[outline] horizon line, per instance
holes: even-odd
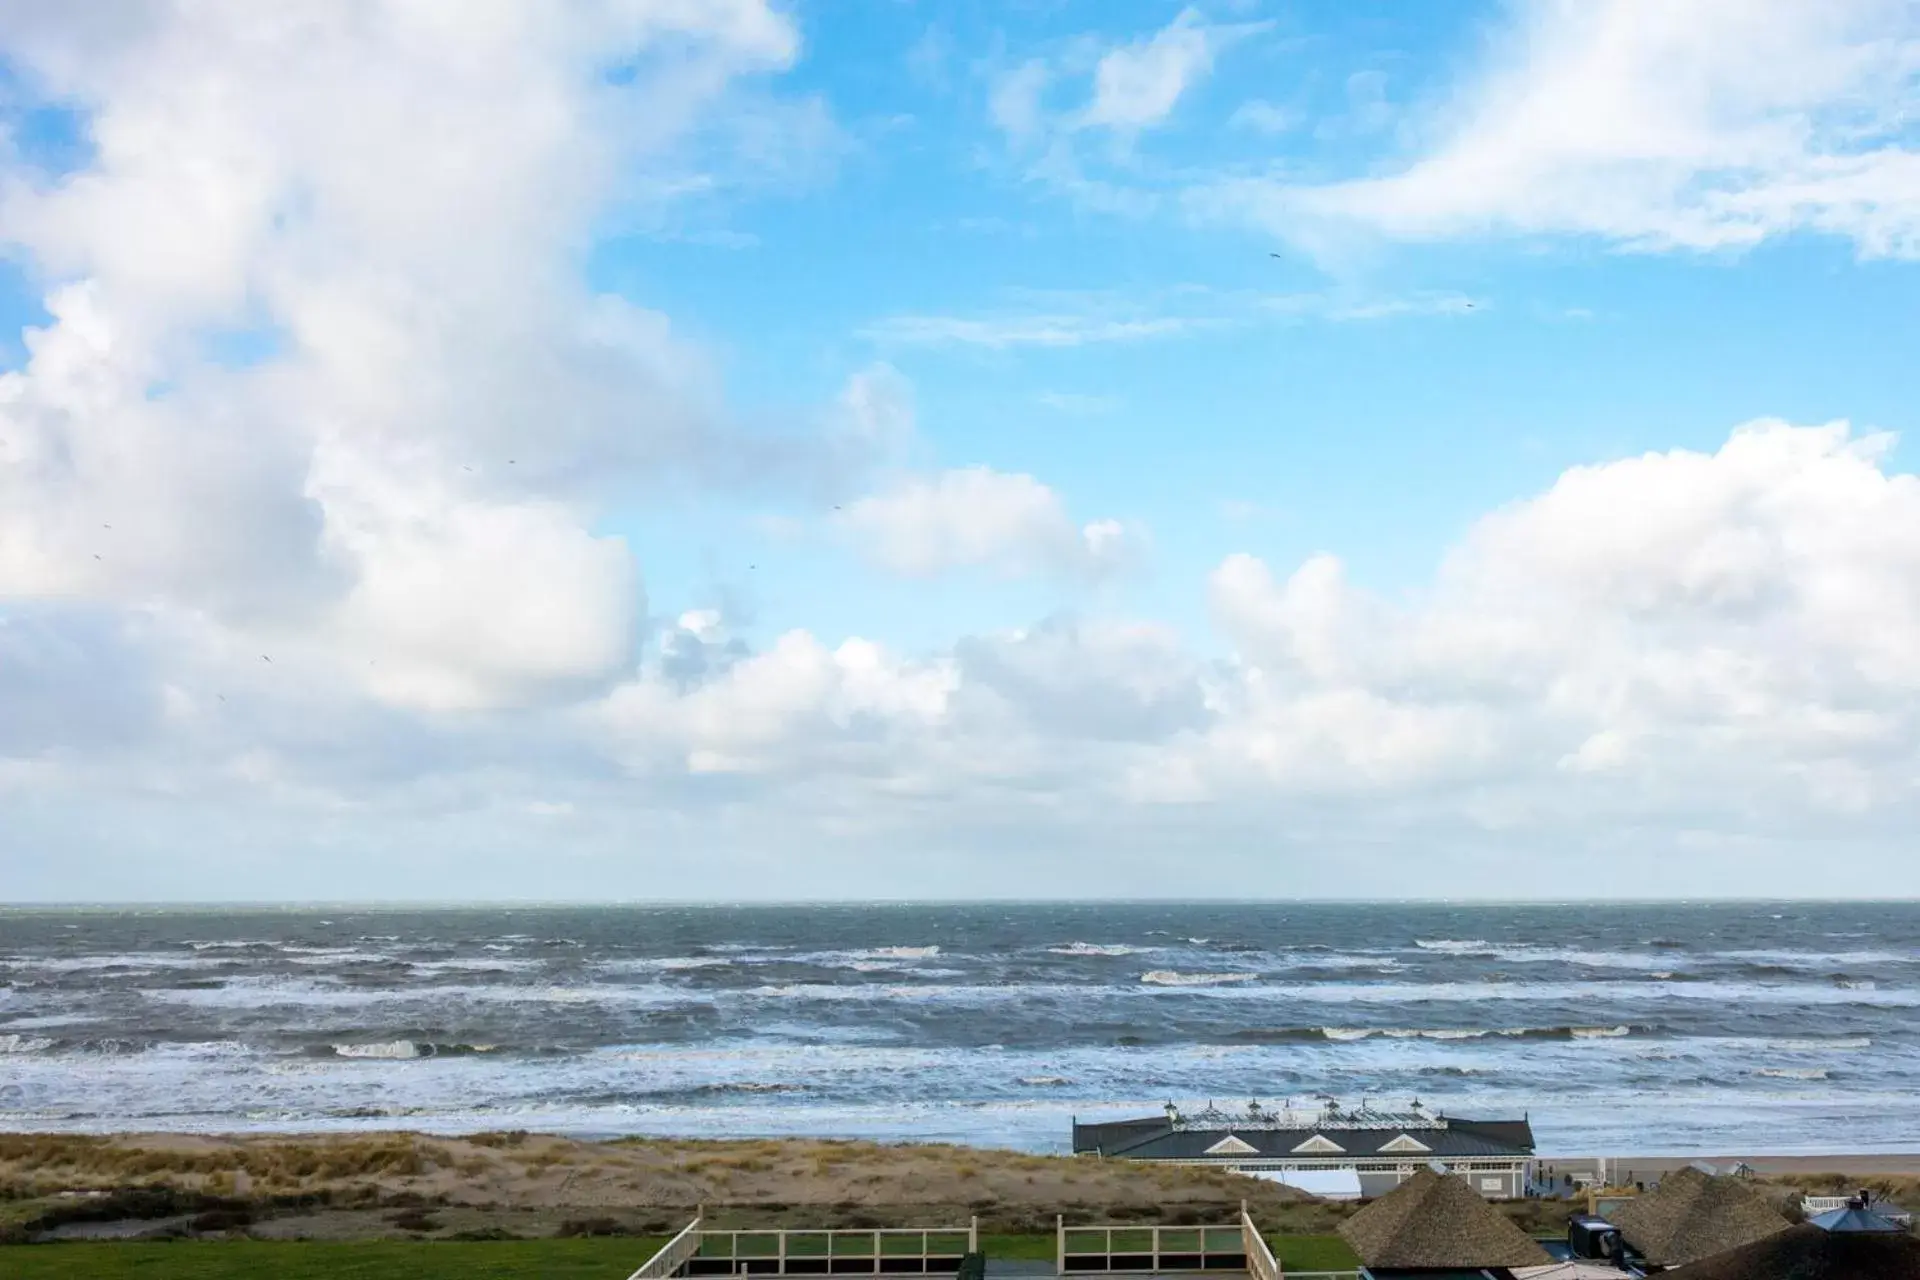
[[[1618,895],[1601,898],[1392,897],[1193,897],[847,898],[744,899],[702,898],[554,899],[518,898],[435,899],[421,898],[334,899],[324,898],[242,899],[60,900],[0,901],[0,911],[185,909],[368,910],[421,909],[431,910],[681,908],[761,909],[803,907],[1223,906],[1513,906],[1552,907],[1796,905],[1807,906],[1920,904],[1920,894],[1862,897],[1700,896]]]

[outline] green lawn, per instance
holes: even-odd
[[[1329,1271],[1353,1271],[1359,1266],[1359,1260],[1342,1238],[1336,1235],[1284,1236],[1269,1237],[1269,1245],[1285,1271],[1294,1272]]]
[[[157,1280],[425,1280],[621,1280],[655,1252],[660,1241],[625,1238],[480,1242],[388,1241],[354,1243],[223,1241],[84,1243],[0,1247],[0,1276],[7,1280],[119,1280],[124,1277]],[[1289,1271],[1351,1270],[1357,1265],[1352,1253],[1338,1236],[1286,1236],[1271,1241],[1276,1256]],[[983,1251],[992,1257],[1049,1260],[1055,1256],[1053,1234],[983,1236]]]
[[[317,1242],[189,1241],[158,1243],[73,1243],[0,1247],[0,1275],[9,1280],[117,1280],[123,1276],[149,1280],[412,1280],[623,1280],[658,1248],[654,1242],[611,1238],[483,1242]]]
[[[1056,1256],[1056,1238],[1053,1233],[1024,1235],[997,1235],[983,1234],[981,1238],[982,1252],[991,1258],[1030,1260],[1053,1260]]]

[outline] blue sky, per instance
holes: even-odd
[[[779,577],[779,612],[763,620],[929,648],[973,625],[1018,625],[1046,607],[1171,617],[1207,644],[1198,580],[1223,554],[1242,549],[1287,562],[1332,549],[1381,590],[1417,589],[1445,549],[1485,510],[1540,490],[1567,467],[1652,450],[1716,447],[1734,425],[1761,416],[1903,428],[1918,379],[1906,337],[1920,321],[1920,283],[1910,262],[1863,260],[1846,238],[1792,235],[1742,252],[1633,252],[1583,239],[1367,246],[1350,261],[1319,261],[1268,233],[1169,216],[1104,215],[1032,176],[1006,154],[986,101],[1010,64],[1082,45],[1106,48],[1158,32],[1178,10],[1161,5],[904,6],[799,9],[807,52],[786,85],[831,102],[846,136],[836,157],[792,189],[708,211],[729,247],[623,235],[595,256],[598,279],[661,308],[717,351],[736,403],[774,419],[808,414],[852,370],[885,360],[912,381],[925,453],[943,465],[986,464],[1045,477],[1086,514],[1123,512],[1152,530],[1147,571],[1067,598],[986,572],[874,593],[835,556],[757,536],[752,514],[705,495],[615,527],[654,547],[648,581],[668,601]],[[1144,178],[1205,165],[1268,166],[1344,177],[1403,157],[1423,103],[1442,95],[1511,16],[1505,6],[1407,7],[1389,13],[1308,5],[1229,8],[1220,17],[1267,25],[1235,39],[1159,127],[1133,141],[1130,167]],[[886,337],[883,326],[904,316],[1003,320],[1060,315],[1188,322],[1164,335],[1053,347],[912,343]],[[1261,312],[1262,303],[1312,295],[1348,311],[1412,307],[1373,319]],[[1274,101],[1300,118],[1276,135],[1231,124],[1245,103]]]
[[[1544,850],[1606,855],[1662,893],[1793,892],[1817,851],[1861,857],[1890,892],[1920,892],[1903,834],[1920,814],[1920,486],[1907,445],[1920,382],[1920,24],[1892,0],[1670,7],[1639,0],[1458,4],[985,2],[477,4],[455,13],[403,0],[285,10],[158,2],[117,26],[21,0],[0,22],[0,813],[0,881],[25,898],[160,897],[442,896],[451,874],[476,897],[703,896],[712,874],[757,896],[977,896],[1011,868],[1034,893],[1150,892],[1197,847],[1250,892],[1352,895],[1343,860],[1364,855],[1407,893],[1561,895]]]

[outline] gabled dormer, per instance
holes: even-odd
[[[1234,1135],[1230,1134],[1206,1149],[1205,1155],[1249,1155],[1258,1154],[1257,1148]]]
[[[1322,1134],[1316,1133],[1291,1149],[1294,1154],[1310,1155],[1315,1154],[1345,1154],[1345,1149]]]
[[[1427,1154],[1432,1148],[1405,1133],[1403,1133],[1381,1146],[1380,1151],[1386,1153]]]

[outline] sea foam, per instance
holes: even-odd
[[[1143,974],[1140,980],[1144,984],[1168,987],[1203,987],[1252,982],[1260,975],[1249,973],[1186,973],[1170,970],[1154,970]]]

